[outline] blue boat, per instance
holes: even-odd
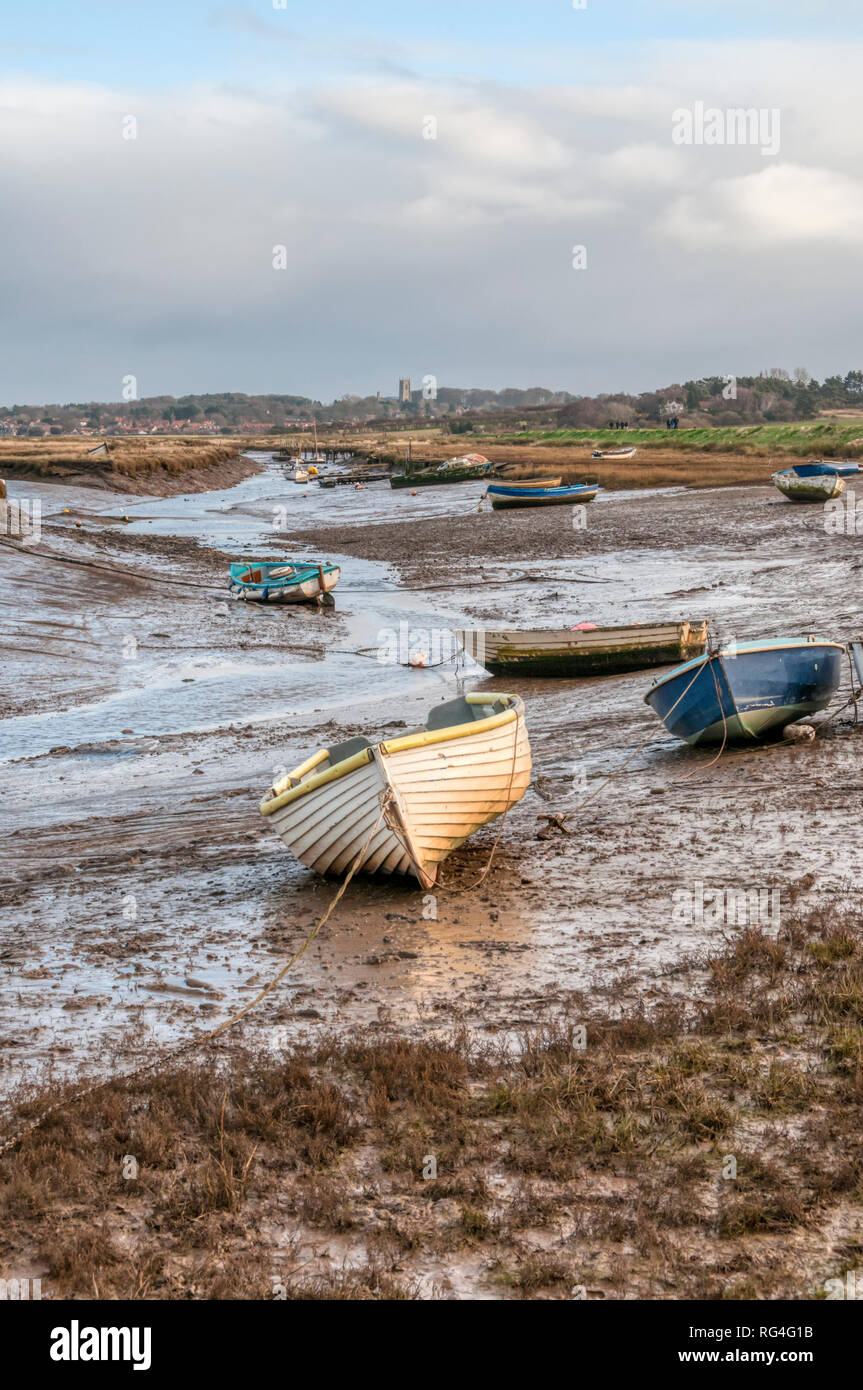
[[[846,461],[815,460],[807,463],[784,469],[772,475],[773,484],[789,499],[796,502],[810,502],[830,500],[841,495],[846,486],[845,479],[860,474],[860,464]]]
[[[598,483],[582,483],[568,486],[546,487],[539,485],[532,487],[523,485],[519,486],[509,486],[502,484],[490,484],[487,489],[487,494],[491,500],[493,510],[566,504],[584,504],[594,500],[599,490]]]
[[[234,599],[259,602],[278,601],[294,603],[334,601],[326,598],[340,579],[341,570],[339,566],[314,560],[265,562],[253,560],[231,565],[229,586]]]
[[[644,698],[670,732],[692,745],[729,741],[757,741],[797,720],[825,708],[839,685],[844,645],[810,638],[742,643],[687,662],[655,682]]]

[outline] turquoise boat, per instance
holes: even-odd
[[[265,561],[251,560],[230,565],[229,587],[233,597],[238,600],[264,602],[278,601],[292,603],[325,602],[330,592],[338,583],[341,573],[340,566],[315,560],[279,561]]]

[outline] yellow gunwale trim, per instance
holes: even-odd
[[[485,719],[431,731],[425,730],[420,733],[404,736],[379,745],[382,753],[389,755],[413,748],[424,747],[469,736],[476,733],[484,733],[496,727],[502,727],[518,719],[519,709],[509,708]]]
[[[272,789],[276,796],[290,789],[293,784],[304,776],[328,756],[328,749],[321,749],[311,756],[304,762],[274,784]]]
[[[509,707],[484,719],[432,731],[426,730],[365,749],[318,774],[293,785],[298,777],[302,777],[328,756],[329,749],[320,750],[284,778],[272,789],[277,795],[265,797],[260,804],[260,814],[268,816],[309,792],[347,775],[373,760],[376,751],[387,754],[449,741],[504,726],[520,718],[521,698],[497,692],[491,692],[494,698],[474,693],[466,695],[466,703],[484,705],[505,701]]]
[[[373,760],[374,750],[369,747],[319,774],[305,780],[272,798],[264,798],[260,805],[261,814],[266,816],[271,814],[304,795],[332,781],[342,777]],[[328,753],[326,749],[310,761],[314,767]]]

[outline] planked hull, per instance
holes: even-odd
[[[464,723],[432,730],[426,729],[374,746],[369,745],[330,767],[326,750],[273,788],[260,807],[291,852],[308,867],[324,874],[345,874],[369,841],[357,871],[369,874],[413,874],[424,888],[433,887],[441,862],[479,828],[505,813],[527,790],[531,773],[531,755],[522,702],[516,697],[495,694],[489,697],[473,696],[453,703],[474,707],[481,717],[468,716]],[[498,711],[488,717],[483,712],[489,708]]]
[[[633,457],[637,451],[636,447],[627,447],[623,448],[610,450],[593,450],[592,457],[598,459],[621,460]]]
[[[684,665],[655,684],[644,698],[672,734],[695,746],[723,741],[756,741],[826,707],[839,685],[844,647],[838,643],[810,640],[750,643]]]
[[[567,629],[530,631],[508,630],[452,631],[466,653],[493,674],[538,677],[586,677],[607,675],[686,661],[700,654],[706,646],[708,626],[706,621],[661,624],[637,624],[625,627],[575,631]]]

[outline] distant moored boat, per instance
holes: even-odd
[[[636,447],[632,446],[621,447],[621,448],[601,450],[602,449],[594,449],[592,456],[593,458],[619,460],[633,457],[637,451]]]
[[[423,486],[435,486],[473,480],[489,473],[493,463],[483,455],[471,454],[450,459],[434,468],[412,473],[393,475],[390,480],[392,488]]]
[[[822,502],[840,496],[847,484],[839,465],[821,462],[811,462],[776,472],[772,476],[772,481],[778,490],[794,502]],[[856,465],[849,469],[850,474],[858,471]]]
[[[531,486],[526,485],[490,484],[487,489],[487,494],[491,501],[494,510],[547,506],[565,504],[587,503],[594,500],[599,490],[599,485],[595,483],[583,483],[574,485],[551,487],[535,484]]]

